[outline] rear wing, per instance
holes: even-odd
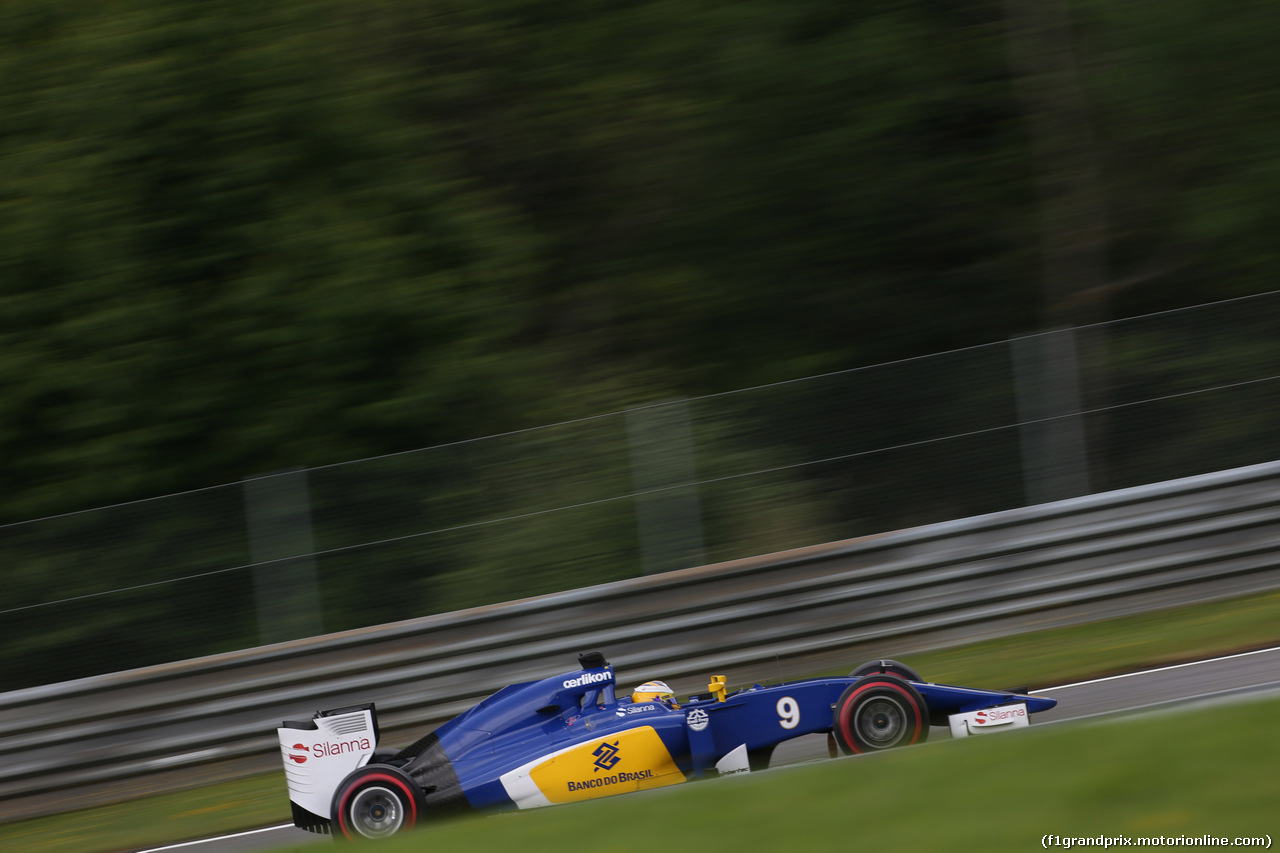
[[[317,712],[310,721],[286,721],[277,730],[295,824],[301,828],[319,832],[329,832],[331,802],[335,789],[349,773],[368,762],[377,745],[379,734],[375,705],[370,703]]]

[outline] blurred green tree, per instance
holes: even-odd
[[[8,0],[0,13],[0,521],[12,522],[230,482],[284,468],[319,466],[996,340],[1043,325],[1064,293],[1095,293],[1094,320],[1271,289],[1279,111],[1268,23],[1277,13],[1256,4],[1228,15],[1206,1],[1060,4],[1049,29],[1071,27],[1071,87],[1026,91],[1030,70],[1054,51],[1033,39],[1011,46],[1020,3],[790,0],[604,2],[600,0],[285,0],[267,5],[240,0]],[[775,469],[754,492],[723,479],[704,495],[708,557],[736,555],[740,545],[854,533],[1008,506],[1017,496],[1010,436],[984,432],[1011,412],[1004,362],[982,354],[913,387],[894,368],[834,394],[731,415],[698,445],[700,471],[733,478],[754,466]],[[625,472],[602,469],[619,440],[604,434],[551,450],[532,441],[504,463],[452,451],[386,481],[352,518],[343,500],[362,488],[334,472],[332,493],[314,498],[321,549],[454,526],[428,558],[397,551],[320,560],[341,624],[472,600],[474,578],[501,596],[619,576],[636,535],[629,515],[608,504],[627,488]],[[233,500],[198,522],[68,521],[68,543],[111,529],[121,538],[119,587],[164,581],[191,530],[192,572],[245,562]],[[1221,365],[1270,352],[1252,339],[1220,355],[1178,359],[1174,327],[1120,342],[1094,360],[1122,368],[1100,400],[1178,386],[1167,365]],[[1129,483],[1178,446],[1243,454],[1218,423],[1191,419],[1196,431],[1134,448],[1143,423],[1125,418],[1093,430],[1114,437],[1103,482]],[[104,568],[12,535],[4,607],[26,607],[49,571],[64,579],[68,596],[100,593]],[[1052,299],[1041,292],[1046,247],[1066,251],[1079,222],[1104,221],[1084,277],[1065,264]],[[819,465],[816,461],[970,430],[987,436],[961,449],[938,444],[908,471],[893,453]],[[1085,148],[1087,179],[1042,218],[1055,153]],[[135,606],[197,650],[225,639],[148,600]],[[115,616],[89,609],[44,651],[68,649]],[[203,582],[202,596],[243,603],[247,585],[228,578]],[[386,589],[413,575],[401,600],[361,592],[353,568]],[[567,528],[532,513],[596,500]],[[564,565],[515,566],[529,547],[568,553]],[[918,497],[900,514],[881,498],[892,488]],[[478,523],[526,515],[491,537]],[[120,643],[135,651],[149,642],[144,631]],[[553,461],[575,474],[547,475]]]

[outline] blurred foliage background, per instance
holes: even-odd
[[[0,515],[6,524],[6,633],[31,653],[27,622],[58,625],[59,638],[33,650],[63,654],[132,624],[135,651],[187,634],[200,654],[254,637],[249,587],[221,571],[248,564],[241,493],[210,488],[283,469],[314,469],[311,485],[358,501],[360,514],[313,493],[319,550],[347,548],[357,522],[375,540],[406,535],[397,517],[429,518],[441,553],[346,554],[320,566],[327,604],[342,611],[328,629],[474,602],[476,585],[493,598],[633,575],[635,518],[607,501],[629,488],[625,437],[617,424],[549,446],[538,431],[493,452],[467,456],[467,440],[669,400],[708,395],[1274,289],[1280,166],[1280,77],[1269,36],[1280,12],[1258,3],[1224,12],[1207,0],[937,2],[442,0],[224,0],[7,0],[0,9]],[[810,479],[776,472],[763,492],[702,492],[707,559],[738,555],[746,543],[777,548],[1018,503],[1015,437],[946,450],[908,476],[893,463]],[[765,402],[715,419],[696,413],[699,473],[704,479],[781,468],[850,451],[807,424],[856,419],[875,448],[1015,422],[1005,354],[980,350],[943,368],[877,380],[876,389]],[[1240,378],[1234,364],[1268,375],[1276,326],[1267,313],[1245,337],[1227,320],[1214,332],[1225,348],[1193,350],[1205,324],[1161,324],[1120,342],[1099,331],[1080,355],[1086,368],[1106,361],[1105,381],[1083,388],[1089,410]],[[1201,409],[1191,434],[1166,419],[1099,418],[1089,429],[1116,437],[1094,488],[1162,475],[1153,422],[1204,471],[1255,460],[1257,448]],[[475,513],[514,516],[580,503],[577,520],[548,532],[485,536]],[[376,488],[343,478],[343,461],[443,446],[415,460],[388,455]],[[907,515],[879,512],[872,484],[894,479],[923,503]],[[88,598],[58,616],[16,608],[129,586],[130,606]],[[1248,437],[1265,432],[1274,396],[1234,404]],[[146,597],[146,587],[181,575],[195,588],[182,606]],[[99,516],[71,515],[36,536],[18,522],[143,500]],[[545,579],[524,565],[531,551],[576,554]],[[179,491],[187,508],[156,510],[146,499]],[[938,464],[967,466],[964,477],[937,477]],[[114,541],[128,558],[95,560]]]

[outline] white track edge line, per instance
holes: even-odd
[[[295,828],[293,823],[267,827],[220,836],[180,843],[139,851],[135,853],[155,853],[221,841],[273,831]]]
[[[1037,694],[1046,693],[1115,680],[1144,675],[1158,673],[1208,663],[1213,663],[1267,653],[1280,651],[1280,647],[1261,649],[1213,658],[1182,663],[1094,679],[1046,688],[1038,689],[1030,692]]]

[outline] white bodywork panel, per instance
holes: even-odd
[[[741,744],[718,761],[715,766],[720,776],[725,776],[750,771],[748,752],[745,744]]]
[[[297,805],[320,817],[331,818],[330,805],[336,787],[349,773],[366,763],[376,747],[373,710],[366,708],[335,716],[319,717],[313,720],[314,730],[286,727],[277,729],[290,797]]]
[[[1029,726],[1029,717],[1025,703],[1019,703],[948,716],[952,737],[966,737],[972,734],[980,734]]]

